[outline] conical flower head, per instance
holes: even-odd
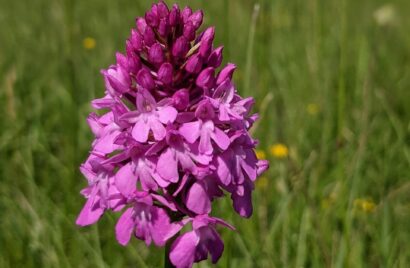
[[[88,180],[88,185],[82,192],[87,201],[77,221],[80,226],[94,224],[106,211],[123,212],[115,228],[115,233],[120,244],[126,245],[132,236],[161,247],[185,226],[190,223],[193,229],[177,238],[171,248],[170,259],[176,267],[188,267],[211,256],[212,262],[217,262],[223,251],[223,243],[216,229],[217,225],[232,227],[221,220],[211,216],[213,202],[226,195],[230,195],[234,209],[241,217],[250,217],[252,213],[252,193],[256,178],[268,168],[268,162],[257,160],[254,149],[257,143],[249,134],[249,129],[258,117],[250,112],[254,102],[252,98],[242,98],[238,93],[232,80],[236,65],[229,63],[220,69],[223,58],[223,46],[214,47],[215,27],[201,27],[204,15],[202,11],[193,11],[188,7],[181,9],[175,4],[170,9],[163,1],[152,5],[143,17],[136,18],[136,24],[125,43],[125,53],[116,53],[116,63],[102,71],[105,83],[105,96],[92,101],[93,108],[101,110],[100,115],[92,112],[87,120],[95,136],[89,159],[80,168]]]

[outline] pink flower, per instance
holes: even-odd
[[[254,98],[242,98],[238,93],[232,80],[236,65],[228,64],[219,70],[223,59],[223,46],[214,47],[215,27],[209,27],[201,33],[197,33],[203,21],[203,11],[193,11],[188,7],[181,10],[176,4],[170,9],[162,1],[152,6],[143,17],[137,19],[125,46],[126,54],[116,53],[116,63],[102,71],[105,83],[105,96],[92,101],[92,107],[100,111],[89,115],[87,121],[95,137],[91,147],[90,156],[80,168],[89,185],[81,192],[86,200],[85,204],[78,217],[76,223],[83,226],[95,223],[107,212],[123,211],[115,227],[116,238],[121,245],[126,245],[133,236],[149,245],[153,242],[157,246],[163,246],[173,238],[169,260],[177,267],[190,267],[195,263],[210,258],[215,264],[223,253],[224,245],[217,231],[217,225],[233,228],[222,220],[212,217],[212,205],[216,200],[229,194],[233,203],[233,208],[241,217],[250,217],[252,213],[252,193],[255,181],[268,167],[268,162],[257,160],[254,150],[257,142],[250,137],[249,130],[259,116],[251,113]],[[175,237],[188,222],[193,229]]]

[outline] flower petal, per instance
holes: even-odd
[[[142,143],[146,142],[148,139],[149,129],[150,129],[147,123],[146,123],[142,120],[138,120],[135,124],[132,130],[132,135],[135,140]]]
[[[121,193],[126,197],[130,196],[136,189],[137,177],[137,176],[134,172],[134,167],[132,163],[129,163],[119,169],[115,176],[115,184],[120,193]]]
[[[193,143],[199,138],[200,134],[200,125],[201,125],[200,121],[193,121],[195,122],[186,123],[182,125],[179,129],[179,133],[190,143]]]
[[[133,208],[128,208],[121,216],[118,221],[115,227],[116,237],[117,241],[122,245],[124,246],[128,244],[128,243],[131,238],[135,224],[133,218],[132,219],[133,212]]]
[[[164,180],[172,182],[178,182],[179,175],[178,174],[178,163],[175,155],[175,151],[171,148],[168,148],[159,158],[156,168],[159,174]]]
[[[159,120],[155,118],[156,119],[152,118],[149,122],[150,129],[152,130],[155,140],[159,141],[160,140],[164,139],[166,135],[166,131],[165,127],[161,124]]]
[[[247,185],[245,182],[245,185],[244,194],[241,196],[236,193],[232,194],[231,198],[233,201],[233,205],[235,210],[239,215],[243,217],[248,218],[252,215],[253,211],[252,200],[251,194],[252,188],[251,190],[251,185]]]
[[[205,214],[210,213],[211,209],[211,201],[209,196],[202,184],[195,182],[191,187],[188,192],[186,199],[186,204],[187,208],[196,213],[202,215],[200,214]]]
[[[172,245],[171,250],[169,257],[171,261],[176,267],[181,268],[192,267],[193,263],[195,259],[196,247],[199,241],[199,238],[193,230],[184,234],[176,239]]]
[[[152,238],[154,242],[157,246],[164,246],[167,240],[171,238],[182,229],[183,225],[178,223],[171,223],[168,215],[164,209],[156,207],[152,207],[151,212],[151,232]]]
[[[99,202],[94,202],[96,201],[94,196],[92,194],[88,199],[80,213],[76,221],[76,224],[81,226],[85,226],[90,225],[96,222],[97,222],[104,212],[104,209],[99,206]]]
[[[199,151],[201,154],[205,154],[209,155],[212,154],[213,151],[213,147],[211,143],[211,133],[207,131],[202,131],[201,134],[199,145]]]
[[[204,227],[200,229],[200,236],[201,242],[199,243],[204,243],[204,245],[209,252],[211,256],[212,262],[214,264],[218,261],[222,254],[224,249],[224,245],[219,235],[213,228],[209,227]]]
[[[230,140],[228,136],[220,129],[216,127],[215,127],[214,131],[211,136],[212,138],[215,142],[222,150],[226,150],[229,146],[230,144]]]
[[[159,115],[159,120],[164,124],[170,123],[174,122],[176,118],[178,113],[176,109],[170,106],[165,106],[167,107],[158,108],[157,114]]]

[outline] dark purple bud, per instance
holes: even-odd
[[[208,59],[207,65],[212,67],[217,68],[221,65],[223,58],[222,54],[223,52],[223,46],[221,46],[214,50],[213,50]]]
[[[143,38],[139,32],[135,29],[132,29],[131,32],[131,43],[133,47],[136,51],[141,51],[143,47]]]
[[[156,65],[159,64],[163,63],[165,59],[164,53],[162,47],[159,43],[154,43],[150,48],[148,54],[148,58],[150,62]]]
[[[172,97],[173,103],[175,108],[180,111],[184,110],[188,107],[189,103],[189,91],[186,89],[181,89],[174,93],[174,94]]]
[[[173,75],[173,68],[171,64],[167,62],[162,64],[158,71],[158,80],[162,82],[162,83],[166,85],[170,85],[172,83]]]
[[[153,4],[151,9],[150,10],[146,12],[145,16],[145,20],[147,24],[148,25],[154,28],[156,28],[159,24],[159,18],[158,14],[157,5],[155,4]]]
[[[180,12],[179,8],[177,4],[174,4],[172,9],[169,15],[169,22],[170,26],[174,27],[175,26],[179,24],[180,20]]]
[[[189,7],[185,7],[182,11],[182,12],[181,16],[182,14],[183,23],[186,23],[191,15],[192,15],[192,9]]]
[[[215,114],[215,112],[212,105],[209,101],[210,100],[204,100],[206,101],[202,101],[198,106],[195,112],[195,116],[199,119],[206,120],[214,118]]]
[[[143,68],[138,73],[136,78],[136,82],[141,86],[146,89],[149,90],[153,89],[155,87],[155,83],[152,77],[152,76],[148,70]]]
[[[212,67],[208,67],[201,72],[197,78],[196,83],[197,86],[204,89],[211,89],[214,85],[215,79],[214,74],[215,76],[215,69]]]
[[[144,38],[144,42],[146,46],[149,46],[153,45],[156,41],[155,34],[151,27],[147,26],[145,29]]]
[[[185,57],[185,56],[189,50],[189,43],[187,39],[183,36],[180,36],[175,42],[172,48],[172,55],[175,57],[181,58]]]
[[[203,62],[202,58],[199,54],[195,54],[189,58],[186,64],[185,68],[189,73],[193,73],[195,74],[200,72],[202,68]]]
[[[147,26],[145,19],[140,17],[136,19],[136,23],[137,29],[142,36],[145,32],[145,30]]]
[[[170,26],[169,28],[168,18],[162,18],[160,21],[158,28],[158,33],[161,35],[159,36],[166,37],[168,35]]]
[[[202,10],[198,10],[189,17],[188,21],[190,21],[193,25],[196,31],[199,27],[200,27],[203,21],[203,12]]]
[[[167,5],[162,1],[160,1],[157,5],[157,11],[160,19],[163,18],[164,18],[168,17],[169,13],[169,10]]]
[[[193,41],[195,38],[195,32],[196,30],[192,23],[193,22],[186,22],[188,23],[184,24],[183,33],[184,37],[189,41]]]
[[[223,82],[227,79],[231,79],[234,71],[235,71],[236,67],[237,66],[231,63],[228,63],[227,66],[226,66],[222,69],[218,75],[216,83],[217,83],[217,85],[221,84]]]

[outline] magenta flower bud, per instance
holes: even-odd
[[[149,46],[153,45],[156,41],[155,34],[151,27],[147,26],[145,29],[144,36],[144,42],[146,46]]]
[[[173,75],[173,68],[171,64],[167,62],[162,64],[158,71],[158,80],[162,82],[162,83],[166,85],[170,85],[172,83]]]
[[[198,10],[189,17],[188,21],[190,21],[195,29],[196,30],[200,27],[203,21],[203,12],[202,10]]]
[[[143,46],[143,38],[139,32],[135,29],[132,29],[131,32],[131,38],[130,40],[132,45],[135,50],[140,51],[142,50]]]
[[[136,81],[139,85],[148,90],[152,90],[155,86],[155,83],[152,76],[148,70],[144,68],[142,68],[137,74]]]
[[[202,35],[201,40],[202,41],[200,42],[207,41],[212,43],[214,39],[215,33],[215,27],[210,27],[206,29]]]
[[[193,41],[195,38],[195,31],[196,31],[194,26],[193,26],[192,22],[186,22],[188,23],[184,24],[183,33],[184,37],[189,41]]]
[[[189,73],[193,73],[195,74],[200,72],[202,68],[203,62],[202,57],[197,53],[190,57],[187,62],[185,68]]]
[[[189,91],[186,89],[181,89],[174,93],[174,94],[172,97],[173,102],[174,106],[177,110],[182,111],[186,109],[188,107],[189,103]]]
[[[137,17],[136,22],[137,29],[142,36],[145,32],[147,26],[146,22],[144,18],[138,18]]]
[[[145,20],[147,24],[148,25],[154,28],[156,28],[159,24],[159,18],[158,14],[157,5],[155,4],[153,4],[151,9],[150,10],[146,12],[145,16]]]
[[[215,80],[215,76],[214,78],[215,73],[215,69],[212,67],[208,67],[201,72],[197,78],[196,83],[197,86],[204,89],[210,89],[213,87]]]
[[[128,71],[129,71],[128,61],[127,57],[122,54],[118,52],[116,54],[116,58],[117,64],[121,66],[124,69]]]
[[[141,63],[139,57],[136,56],[134,48],[130,40],[127,40],[126,43],[126,52],[128,60],[129,68],[130,72],[134,73],[135,74],[138,72],[141,67]]]
[[[185,7],[182,11],[181,15],[182,17],[183,23],[186,23],[191,15],[192,15],[192,9],[189,7]]]
[[[172,48],[172,54],[174,57],[181,58],[185,57],[185,56],[189,50],[189,43],[187,39],[183,36],[180,36],[175,42]]]
[[[134,74],[136,74],[141,68],[141,62],[139,58],[133,57],[131,58],[129,58],[129,62],[128,63],[130,72]]]
[[[213,50],[208,59],[207,65],[212,67],[217,68],[221,65],[223,58],[222,54],[223,52],[223,46],[221,46],[214,50]]]
[[[169,28],[168,18],[162,18],[160,21],[158,28],[158,33],[161,35],[159,36],[166,37],[168,35],[170,26]]]
[[[179,8],[177,4],[174,4],[171,11],[170,10],[169,18],[169,22],[170,26],[174,27],[178,24],[179,24],[181,18],[180,17],[180,12]]]
[[[149,61],[155,65],[160,64],[163,62],[164,62],[165,58],[164,53],[162,47],[159,43],[154,43],[150,48],[148,53],[148,57]]]
[[[201,40],[201,44],[199,49],[199,53],[205,58],[209,57],[210,54],[212,49],[212,42],[213,44],[215,30],[214,27],[210,27],[204,32],[202,37]]]
[[[168,17],[169,13],[169,11],[168,7],[165,2],[161,1],[157,4],[157,12],[160,19]]]
[[[217,79],[216,84],[219,85],[227,79],[231,79],[236,68],[236,65],[232,64],[233,63],[228,63],[227,66],[226,66],[222,69],[218,75]]]

